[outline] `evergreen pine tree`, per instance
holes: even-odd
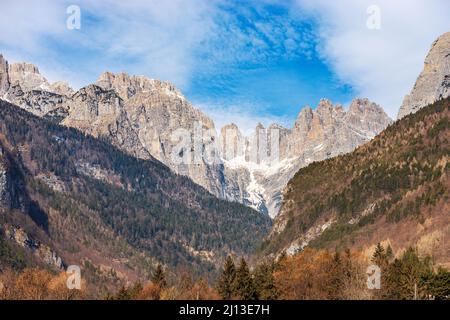
[[[157,285],[161,288],[163,288],[167,285],[165,277],[165,273],[160,263],[157,267],[156,269],[152,275],[151,280],[153,284]]]
[[[388,264],[387,256],[384,247],[380,244],[382,243],[378,243],[373,254],[372,258],[372,262],[378,266],[382,269],[386,267]]]
[[[383,299],[390,295],[391,289],[393,285],[392,281],[390,280],[392,275],[392,270],[395,266],[390,266],[387,254],[383,246],[379,243],[378,243],[373,254],[371,261],[381,269],[381,290],[376,290],[372,291],[374,299]]]
[[[235,265],[232,258],[228,256],[224,265],[223,271],[219,278],[217,283],[216,288],[220,295],[224,299],[231,299],[233,296],[233,287],[236,275]]]
[[[279,294],[275,284],[275,280],[273,274],[273,268],[274,270],[273,264],[263,263],[256,268],[254,275],[254,285],[256,293],[256,297],[260,300],[273,300],[277,298]]]
[[[256,294],[254,285],[253,280],[246,262],[244,258],[241,258],[239,267],[236,272],[236,277],[234,283],[234,293],[239,299],[244,300],[253,300],[256,298]]]
[[[424,278],[433,273],[431,261],[428,256],[423,259],[419,258],[417,250],[413,248],[409,248],[404,253],[400,259],[395,259],[393,263],[389,265],[387,276],[385,289],[386,293],[386,298],[391,299],[405,299],[409,300],[426,298],[427,292],[426,286],[423,282]]]
[[[121,287],[117,294],[113,297],[112,296],[112,300],[130,300],[131,298],[131,296],[129,292],[125,286],[121,286]]]
[[[422,276],[421,282],[421,286],[425,287],[426,294],[426,298],[431,299],[442,300],[446,300],[444,299],[450,300],[450,272],[440,267],[435,274],[431,272],[426,275]]]
[[[394,256],[392,248],[389,244],[386,250],[386,257],[388,261],[391,261]]]

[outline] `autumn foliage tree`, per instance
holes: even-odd
[[[332,254],[324,249],[318,251],[308,248],[294,256],[285,258],[278,266],[274,274],[275,280],[275,284],[280,294],[279,298],[292,300],[327,299],[366,299],[368,296],[365,285],[363,257],[358,255],[353,254],[347,251],[343,254],[339,253]]]
[[[54,274],[47,270],[34,268],[27,268],[18,274],[12,271],[9,271],[4,274],[1,280],[3,287],[0,293],[0,297],[3,299],[16,300],[67,300],[82,299],[86,297],[85,284],[82,280],[81,286],[82,284],[81,290],[73,289],[69,289],[67,286],[67,281],[68,275],[64,272]]]

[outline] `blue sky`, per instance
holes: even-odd
[[[408,93],[422,67],[424,58],[433,40],[442,33],[450,30],[448,14],[450,7],[447,0],[376,1],[356,0],[331,1],[325,0],[252,0],[242,1],[220,0],[199,0],[61,1],[47,0],[31,1],[0,0],[0,51],[11,61],[28,61],[36,64],[50,81],[67,80],[75,89],[94,82],[104,70],[125,72],[173,82],[187,97],[190,101],[210,115],[219,127],[229,122],[235,122],[246,130],[261,122],[265,124],[275,121],[291,127],[300,109],[306,105],[316,106],[320,98],[328,98],[335,102],[347,104],[355,97],[364,96],[378,103],[394,118],[404,96]],[[81,8],[81,30],[67,30],[67,7],[74,4]],[[380,10],[380,29],[372,30],[367,27],[368,8],[375,3]]]

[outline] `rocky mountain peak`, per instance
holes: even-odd
[[[372,102],[366,98],[357,98],[352,101],[349,107],[349,109],[348,113],[361,118],[364,118],[373,116],[387,118],[387,116],[382,108],[377,104]]]
[[[26,74],[24,73],[36,74],[41,75],[37,66],[31,63],[25,62],[17,62],[19,63],[14,63],[10,65],[9,72],[17,75]]]
[[[339,149],[338,145],[345,146],[340,153],[347,149],[351,150],[363,141],[371,138],[385,128],[392,121],[381,107],[365,98],[359,98],[352,101],[346,113],[341,105],[333,106],[332,101],[325,99],[321,99],[315,111],[309,107],[303,108],[299,114],[292,133],[296,138],[291,140],[290,154],[297,154],[310,147],[320,145],[324,148],[315,150],[317,151],[326,150],[324,143],[336,140],[333,144],[333,153]],[[337,135],[338,132],[341,136]]]
[[[33,64],[25,62],[20,62],[18,63],[14,63],[9,65],[9,78],[11,84],[19,84],[24,91],[29,91],[39,89],[49,90],[49,84],[47,80],[40,74],[38,67]]]
[[[319,103],[316,110],[320,113],[325,112],[330,112],[333,108],[332,102],[330,100],[322,98],[319,102]]]
[[[230,132],[232,135],[241,136],[242,136],[242,134],[240,130],[236,124],[235,123],[231,123],[222,127],[220,131],[220,134],[224,136],[227,134],[230,135]]]
[[[176,88],[172,83],[153,79],[143,76],[131,76],[123,72],[118,73],[104,72],[97,81],[96,84],[101,87],[108,90],[115,89],[122,99],[127,100],[131,99],[134,96],[141,93],[150,93],[157,92],[168,95],[174,95],[181,99],[185,99],[183,95]]]
[[[398,119],[399,119],[411,113],[414,113],[425,106],[450,95],[450,31],[442,35],[435,41],[434,41],[428,54],[426,57],[423,70],[417,79],[415,84],[410,94],[405,97],[398,114]]]
[[[338,103],[338,104],[335,105],[334,108],[337,113],[341,113],[344,112],[344,108],[343,105]]]
[[[265,128],[263,124],[259,122],[256,127],[255,129],[257,133],[259,130],[264,130]]]
[[[119,73],[115,74],[111,72],[103,72],[100,76],[96,83],[100,87],[106,90],[110,90],[112,89],[116,90],[119,95],[125,100],[129,99],[137,93],[139,89],[141,89],[138,83],[132,81],[131,77],[125,73]]]
[[[57,81],[59,82],[52,83],[49,88],[51,92],[52,92],[65,96],[69,97],[73,95],[75,92],[70,86],[68,82],[64,81]]]
[[[115,90],[108,90],[101,87],[95,84],[91,84],[82,88],[78,91],[76,93],[73,97],[73,101],[89,101],[95,103],[103,101],[109,101],[116,104],[116,100],[121,100],[121,99]]]
[[[308,125],[311,121],[313,117],[313,111],[311,107],[310,106],[306,106],[300,111],[294,126],[294,130],[299,130],[299,129],[307,127]]]
[[[353,113],[364,113],[364,110],[370,106],[370,101],[366,98],[355,98],[351,103],[349,107],[349,111]]]
[[[6,94],[10,89],[16,92],[30,92],[34,90],[38,90],[52,93],[67,97],[72,96],[75,92],[66,81],[61,81],[50,84],[45,77],[40,74],[39,68],[35,65],[27,62],[23,62],[8,64],[8,62],[0,53],[0,93]],[[14,92],[9,92],[14,96]]]
[[[285,130],[289,131],[288,129],[277,123],[271,123],[268,128],[268,131],[274,130],[287,131]]]

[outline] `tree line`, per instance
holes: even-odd
[[[362,252],[346,250],[339,252],[332,252],[325,250],[316,250],[308,248],[292,256],[282,255],[275,261],[265,261],[251,268],[245,259],[241,258],[236,265],[232,257],[227,258],[216,281],[210,284],[204,277],[196,278],[188,271],[182,272],[174,278],[168,276],[169,270],[160,265],[155,268],[147,283],[137,282],[127,285],[123,284],[115,291],[104,292],[97,296],[90,295],[84,282],[81,291],[68,290],[65,286],[66,273],[52,274],[47,270],[27,269],[15,275],[10,272],[0,273],[0,299],[79,299],[92,298],[112,300],[279,300],[351,300],[366,299],[389,300],[450,300],[450,271],[435,265],[430,257],[421,257],[415,248],[409,248],[402,253],[395,255],[391,247],[378,244],[375,249],[371,258],[367,259]],[[369,289],[367,285],[367,268],[370,264],[380,267],[380,289]]]

